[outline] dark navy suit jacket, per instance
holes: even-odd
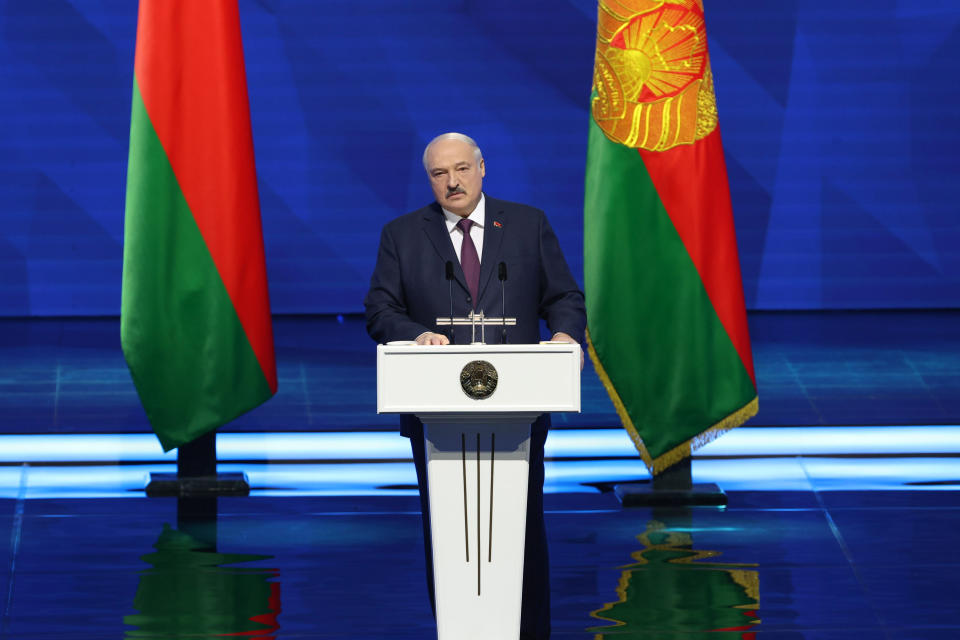
[[[427,330],[446,334],[448,329],[436,326],[436,318],[450,316],[450,299],[445,265],[448,260],[454,265],[453,310],[454,316],[465,316],[474,308],[490,317],[506,315],[517,318],[517,326],[507,328],[509,343],[535,343],[539,341],[539,319],[544,318],[551,333],[564,332],[582,343],[586,321],[583,296],[562,254],[556,237],[543,212],[532,207],[485,196],[485,221],[479,284],[479,304],[473,304],[440,207],[436,202],[391,221],[382,230],[377,261],[365,303],[368,333],[377,341],[412,340]],[[504,284],[505,306],[502,301],[497,265],[505,262],[508,277]],[[470,326],[457,328],[455,340],[459,345],[470,341]],[[501,330],[487,331],[487,342],[499,342]]]
[[[517,326],[507,328],[507,342],[512,343],[535,343],[540,340],[539,319],[544,319],[551,334],[563,331],[582,344],[586,323],[584,298],[562,254],[556,236],[542,211],[526,205],[495,199],[485,195],[485,219],[477,311],[482,310],[488,316],[508,316],[517,318]],[[376,265],[365,302],[368,334],[379,343],[397,340],[412,340],[427,330],[449,335],[447,328],[435,325],[437,318],[450,316],[450,298],[445,263],[453,262],[455,279],[453,283],[453,315],[465,317],[474,307],[439,204],[434,203],[393,220],[382,231]],[[470,343],[470,326],[456,327],[454,342],[460,345]],[[412,416],[401,416],[401,432],[407,436],[420,423]],[[508,277],[504,284],[505,306],[502,301],[497,266],[505,262]],[[499,343],[501,329],[487,329],[487,343]],[[546,414],[534,426],[545,429],[550,423]]]

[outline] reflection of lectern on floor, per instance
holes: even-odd
[[[414,413],[424,422],[432,530],[438,634],[439,640],[516,640],[519,636],[530,426],[541,412],[580,411],[580,346],[566,343],[545,343],[528,345],[377,346],[378,413]]]

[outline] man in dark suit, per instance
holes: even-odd
[[[419,344],[470,343],[470,326],[437,330],[435,319],[451,315],[446,263],[453,265],[453,316],[466,316],[471,310],[491,316],[507,315],[517,318],[517,326],[508,328],[508,343],[537,343],[540,339],[540,318],[544,319],[554,340],[580,344],[584,336],[586,320],[583,296],[565,261],[555,235],[542,211],[528,206],[487,197],[481,189],[486,166],[479,148],[471,138],[453,132],[436,137],[425,149],[423,159],[436,202],[389,222],[382,231],[377,261],[365,303],[368,333],[375,341],[414,340]],[[532,426],[521,624],[521,638],[547,639],[550,634],[548,559],[543,516],[543,450],[550,418],[544,414]],[[423,424],[411,414],[401,416],[401,433],[411,439],[423,514],[429,594],[434,607],[433,578]],[[501,301],[498,267],[502,263],[506,266],[505,302]],[[500,342],[500,329],[486,332],[487,342]]]

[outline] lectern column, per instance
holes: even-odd
[[[435,420],[423,415],[429,490],[438,634],[439,640],[518,640],[520,627],[531,422],[490,423],[491,416],[478,416],[474,422],[467,416],[456,421]]]
[[[473,345],[377,345],[377,412],[416,415],[424,424],[438,629],[439,640],[518,640],[521,612],[531,425],[544,412],[580,411],[580,371],[581,353],[579,345],[553,342],[537,344]]]

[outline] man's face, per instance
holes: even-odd
[[[427,159],[427,171],[435,198],[442,207],[462,217],[468,216],[476,207],[482,192],[482,180],[485,174],[484,163],[482,159],[478,163],[475,158],[473,148],[468,144],[459,140],[445,139],[434,143],[430,148]]]

